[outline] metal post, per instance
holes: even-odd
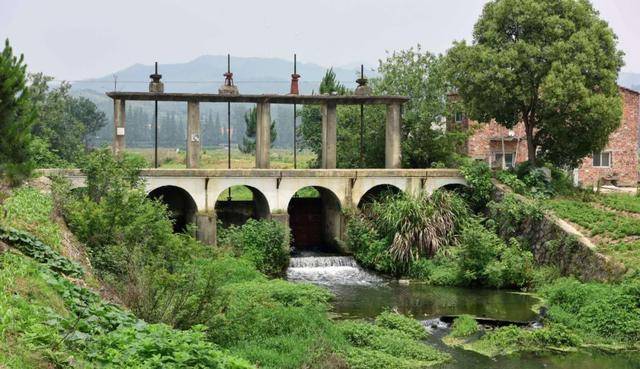
[[[228,141],[227,139],[228,146],[227,150],[228,162],[228,169],[231,169],[231,121],[230,106],[230,102],[228,102],[227,104],[227,108],[228,128],[227,126],[228,132]],[[230,73],[230,54],[228,54],[227,57],[227,67],[228,65],[227,73]]]
[[[231,169],[231,121],[230,106],[230,102],[228,102],[227,105],[227,134],[227,142],[228,146],[227,150],[228,162],[228,169]],[[232,197],[231,191],[231,187],[229,187],[228,192],[228,201],[231,201]]]
[[[158,99],[154,100],[154,127],[155,132],[154,137],[154,156],[155,168],[158,168]],[[157,76],[158,72],[158,64],[159,63],[155,62],[155,73]]]
[[[297,169],[297,112],[296,105],[294,102],[293,109],[294,121],[293,128],[294,126],[293,133],[294,138],[293,143],[293,155],[294,169]]]
[[[294,102],[293,109],[293,155],[294,169],[297,169],[297,106]],[[294,52],[294,75],[297,74],[297,56]]]
[[[364,147],[364,106],[362,103],[360,106],[360,156],[361,168],[365,168]]]

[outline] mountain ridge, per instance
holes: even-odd
[[[199,56],[187,62],[181,63],[159,64],[159,73],[163,75],[162,79],[165,84],[165,92],[202,92],[215,93],[223,82],[223,75],[227,70],[227,57],[223,55],[207,55]],[[291,76],[293,72],[293,62],[278,58],[250,57],[231,57],[231,70],[234,74],[235,83],[239,88],[241,93],[287,93],[289,89]],[[78,81],[74,87],[76,91],[86,89],[101,92],[112,91],[115,85],[118,90],[139,91],[146,91],[149,77],[154,71],[154,66],[150,64],[137,63],[113,73],[99,77]],[[328,68],[314,63],[297,62],[297,72],[302,76],[300,80],[300,88],[302,93],[311,93],[317,90],[321,80]],[[353,88],[359,73],[359,68],[348,68],[336,67],[332,69],[336,74],[337,79],[348,87]],[[373,75],[369,67],[369,75]],[[118,80],[113,81],[116,75]]]

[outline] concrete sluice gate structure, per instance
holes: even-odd
[[[344,210],[360,205],[389,190],[416,193],[423,191],[430,193],[441,187],[462,186],[466,184],[459,171],[451,169],[401,169],[401,120],[402,106],[409,98],[402,96],[340,95],[246,95],[235,93],[210,94],[166,93],[158,79],[150,84],[150,92],[108,92],[114,103],[114,131],[113,150],[116,155],[125,152],[126,116],[126,101],[157,101],[183,102],[187,103],[187,116],[186,169],[146,169],[141,172],[148,196],[165,202],[174,216],[175,231],[184,231],[189,223],[196,223],[198,237],[203,243],[216,244],[216,226],[219,218],[225,225],[242,224],[249,219],[273,219],[287,224],[292,230],[294,248],[303,250],[321,246],[324,252],[344,253]],[[201,145],[201,132],[199,106],[200,102],[255,103],[257,108],[255,169],[200,169]],[[320,169],[301,169],[279,170],[269,169],[271,104],[319,105],[322,113],[322,153]],[[385,135],[385,169],[336,169],[337,143],[337,105],[385,105],[387,109]],[[84,187],[85,178],[79,170],[44,170],[44,172],[66,176],[71,180],[74,187]],[[226,197],[225,191],[236,186],[246,186],[252,194],[251,199],[239,201]],[[318,192],[316,197],[298,197],[296,192],[310,186]]]
[[[250,218],[278,220],[292,227],[294,239],[298,238],[303,246],[312,246],[320,241],[338,252],[344,251],[342,243],[345,227],[343,213],[347,208],[354,208],[381,193],[389,191],[399,191],[414,194],[424,191],[431,193],[440,188],[464,187],[467,183],[457,169],[295,169],[283,170],[261,169],[234,170],[220,169],[144,169],[140,174],[145,182],[145,190],[149,197],[162,199],[176,217],[176,230],[182,230],[187,223],[196,222],[198,238],[202,241],[211,244],[215,243],[217,216],[225,211],[224,207],[237,206],[236,219],[230,219],[231,224],[240,224]],[[62,175],[70,180],[74,188],[85,187],[85,176],[78,170],[53,169],[44,171],[44,175]],[[253,194],[251,200],[229,202],[225,195],[227,190],[236,186],[247,186]],[[295,196],[297,192],[305,187],[312,187],[318,191],[320,197],[308,198]],[[306,216],[317,220],[305,223],[301,218]]]

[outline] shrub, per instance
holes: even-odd
[[[548,316],[551,321],[559,323],[569,328],[582,332],[585,337],[601,341],[636,342],[640,339],[640,296],[640,282],[633,280],[617,285],[598,283],[583,283],[571,278],[561,278],[554,283],[542,288],[541,292],[548,306]]]
[[[332,322],[327,319],[328,302],[331,295],[327,290],[312,285],[296,284],[281,280],[255,281],[233,283],[225,286],[220,289],[210,311],[209,318],[205,324],[209,327],[208,336],[210,340],[265,368],[300,368],[327,352],[337,340],[334,336],[334,328]]]
[[[166,315],[175,309],[162,303],[167,299],[161,297],[165,290],[175,291],[171,286],[184,278],[181,267],[188,261],[198,257],[211,256],[211,249],[204,246],[187,234],[173,234],[173,226],[166,206],[159,202],[148,199],[142,189],[138,188],[141,180],[137,176],[137,159],[115,159],[107,152],[99,151],[90,155],[86,167],[88,191],[71,193],[62,186],[57,187],[56,198],[63,199],[63,210],[70,227],[79,239],[86,244],[89,257],[98,277],[115,287],[122,301],[126,304],[139,316],[152,322],[163,321],[173,322],[176,318]]]
[[[461,338],[470,336],[479,331],[479,327],[474,317],[470,315],[461,315],[455,319],[452,325],[450,335],[457,338]]]
[[[416,197],[402,193],[385,197],[380,201],[376,201],[360,213],[350,214],[347,232],[348,244],[358,260],[380,271],[399,275],[409,273],[412,264],[424,258],[429,258],[435,255],[439,249],[450,245],[454,240],[459,220],[464,218],[468,213],[467,206],[459,196],[443,191],[437,191],[430,196],[426,193],[421,193]]]
[[[491,181],[492,175],[490,167],[484,161],[472,160],[470,159],[459,168],[469,187],[465,192],[465,197],[474,210],[481,210],[490,201],[493,189],[493,184]]]
[[[538,203],[531,201],[525,201],[512,194],[508,194],[499,202],[493,201],[487,204],[489,212],[489,218],[495,223],[497,231],[504,238],[519,236],[527,224],[541,220],[544,215],[542,208]]]
[[[369,220],[354,213],[349,213],[347,217],[346,242],[349,250],[353,253],[356,260],[365,267],[385,273],[397,275],[402,272],[389,253],[387,241],[379,235]]]
[[[288,266],[290,254],[290,234],[288,228],[281,223],[273,220],[256,220],[250,219],[245,224],[240,227],[232,226],[228,229],[221,232],[219,244],[227,246],[234,250],[237,255],[253,262],[257,269],[263,273],[272,276],[276,276],[281,275]]]
[[[508,186],[516,193],[523,195],[525,195],[529,192],[526,184],[518,178],[516,174],[508,171],[499,171],[496,175],[496,177],[499,181]]]
[[[254,368],[248,362],[222,353],[212,344],[206,341],[204,331],[199,327],[186,331],[179,331],[162,324],[140,325],[118,329],[98,338],[94,344],[89,348],[89,358],[107,368],[151,368],[149,367],[184,369],[190,368],[209,369],[245,369]]]

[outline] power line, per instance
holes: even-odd
[[[95,81],[79,80],[75,81],[63,80],[52,80],[52,82],[62,83],[63,82],[74,84],[77,83],[89,83],[93,84],[106,83],[112,83],[114,80],[105,80]],[[165,81],[165,83],[190,84],[200,84],[223,83],[223,80],[211,80],[209,81]],[[289,85],[290,81],[282,80],[240,80],[238,81],[233,81],[236,83],[285,83]],[[126,80],[118,80],[118,83],[135,83],[148,84],[150,81]],[[321,83],[321,80],[313,81],[305,80],[307,81],[301,81],[301,83]],[[337,81],[340,83],[356,83],[353,81],[341,80],[343,81]]]

